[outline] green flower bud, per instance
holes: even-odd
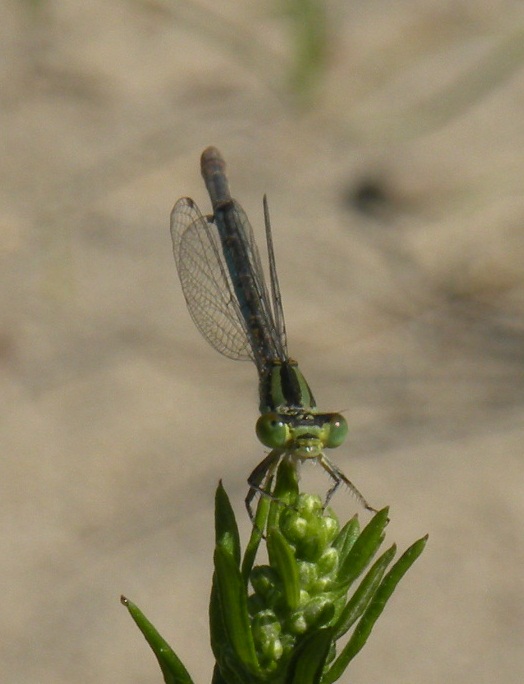
[[[308,625],[308,628],[314,627],[318,628],[327,625],[333,617],[335,613],[335,607],[332,600],[325,597],[319,597],[317,598],[313,598],[304,609],[303,612],[304,618]]]
[[[287,624],[287,630],[293,634],[298,635],[302,635],[307,631],[308,627],[307,621],[306,621],[303,610],[299,610],[294,613],[290,618]]]
[[[273,598],[279,584],[279,577],[273,568],[267,565],[254,567],[250,576],[251,584],[255,593],[262,597],[266,603]]]
[[[326,515],[322,518],[322,522],[324,526],[327,539],[328,543],[332,543],[338,534],[340,530],[340,526],[338,520],[331,510],[330,508]]]
[[[325,575],[335,573],[338,567],[338,563],[339,555],[337,550],[332,547],[328,547],[322,554],[318,560],[316,565],[318,569],[318,573],[321,575]]]
[[[315,585],[318,580],[319,574],[318,568],[316,564],[306,561],[300,561],[297,563],[299,574],[299,581],[301,586],[308,591],[310,591],[311,587]]]
[[[310,517],[322,515],[323,509],[322,501],[318,495],[304,494],[300,494],[298,498],[297,508],[304,517]]]
[[[286,509],[282,514],[280,518],[280,528],[282,533],[288,542],[292,544],[295,544],[301,541],[308,534],[308,520],[301,516],[294,509]]]
[[[253,636],[257,650],[261,658],[266,662],[266,666],[270,669],[275,666],[277,661],[281,658],[283,651],[283,647],[279,637],[281,633],[281,626],[274,612],[270,610],[260,611],[253,619],[252,624],[252,630]]]

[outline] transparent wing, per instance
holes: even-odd
[[[258,302],[259,313],[262,321],[265,333],[266,345],[264,353],[269,357],[262,359],[263,363],[269,359],[267,358],[284,360],[288,357],[285,335],[275,321],[275,314],[266,284],[260,256],[251,225],[247,216],[239,203],[235,199],[230,199],[232,210],[229,215],[229,220],[234,221],[235,226],[243,236],[241,242],[236,248],[243,254],[242,262],[246,265],[244,271],[249,273],[249,279],[254,288]],[[255,348],[255,355],[259,355],[260,351]],[[268,244],[268,249],[272,249],[272,245]]]
[[[203,336],[217,351],[230,358],[237,360],[253,360],[253,354],[227,269],[224,262],[216,226],[203,216],[191,198],[181,198],[175,205],[171,214],[171,232],[175,262],[190,315]]]
[[[285,322],[279,282],[276,265],[268,203],[266,195],[264,195],[263,202],[265,227],[266,233],[266,241],[268,253],[269,268],[271,288],[271,297],[273,316],[275,323],[275,333],[279,341],[280,346],[285,352],[287,357],[287,339]]]

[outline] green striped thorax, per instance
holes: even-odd
[[[345,440],[348,430],[347,420],[340,413],[321,413],[317,411],[315,399],[309,386],[295,361],[287,360],[280,362],[272,362],[260,376],[260,416],[256,425],[256,432],[259,439],[266,447],[294,454],[300,459],[317,458],[324,448],[336,448]]]

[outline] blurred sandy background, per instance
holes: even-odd
[[[262,194],[269,195],[291,349],[325,410],[345,410],[352,429],[350,440],[332,456],[375,507],[391,504],[390,538],[402,548],[429,531],[429,548],[404,581],[345,680],[362,683],[521,683],[524,676],[523,542],[524,336],[524,4],[513,0],[330,1],[326,27],[307,37],[289,2],[130,0],[104,2],[4,0],[0,5],[1,182],[0,187],[1,298],[0,665],[2,683],[161,682],[156,663],[118,599],[123,592],[139,604],[179,653],[197,682],[209,682],[212,662],[207,633],[207,604],[211,570],[213,492],[222,477],[247,532],[243,503],[246,477],[264,453],[254,434],[257,406],[255,368],[222,358],[201,339],[186,310],[173,263],[168,227],[169,212],[177,197],[190,194],[206,212],[209,205],[199,173],[199,155],[207,144],[219,146],[227,160],[232,187],[262,238]],[[359,508],[344,491],[333,502],[343,520]],[[312,490],[325,491],[328,482],[317,468],[304,474]]]

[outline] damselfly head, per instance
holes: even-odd
[[[300,459],[318,458],[324,448],[335,448],[341,445],[348,433],[348,426],[344,417],[337,413],[322,414],[306,412],[294,413],[288,413],[269,412],[261,415],[257,421],[256,432],[260,441],[269,448],[292,452]]]

